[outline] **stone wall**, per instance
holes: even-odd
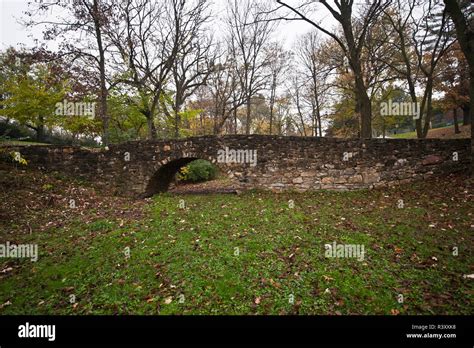
[[[436,174],[461,171],[467,171],[470,161],[469,140],[442,140],[438,139],[416,140],[381,139],[365,140],[345,140],[321,138],[319,139],[303,139],[299,142],[295,139],[282,139],[277,141],[278,145],[273,148],[267,147],[263,157],[263,165],[258,172],[250,174],[254,182],[254,186],[279,190],[290,189],[301,191],[323,189],[345,190],[375,187],[402,183]]]
[[[190,138],[183,140],[130,142],[113,146],[106,150],[90,150],[73,147],[40,146],[8,147],[7,151],[19,151],[29,161],[31,166],[47,170],[54,170],[100,182],[110,188],[111,193],[122,195],[147,196],[166,190],[176,171],[182,166],[197,158],[205,159],[214,163],[240,187],[267,189],[275,191],[292,190],[302,191],[323,189],[344,190],[367,188],[403,183],[435,175],[468,170],[470,161],[470,139],[445,140],[439,139],[375,139],[371,140],[299,137],[286,137],[253,135],[247,136],[237,135],[220,137],[212,136]],[[256,166],[247,163],[222,163],[218,161],[218,151],[226,147],[230,150],[242,150],[257,151]]]

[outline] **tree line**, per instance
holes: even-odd
[[[75,140],[87,137],[98,139],[104,144],[137,139],[175,138],[208,134],[260,134],[359,137],[385,136],[400,129],[415,129],[419,138],[426,137],[436,113],[453,111],[457,126],[460,109],[464,124],[471,124],[472,69],[471,5],[469,1],[401,0],[358,2],[347,0],[292,3],[283,0],[271,1],[227,0],[221,8],[205,0],[51,0],[33,2],[23,19],[25,27],[43,28],[43,37],[33,49],[10,48],[1,53],[0,88],[0,116],[23,124],[34,131],[38,140],[42,140],[46,131],[58,132]],[[308,32],[300,36],[290,45],[279,41],[278,28],[283,22],[303,21],[308,24]],[[380,104],[387,101],[416,103],[421,116],[382,114]],[[57,113],[57,105],[69,103],[95,103],[95,117]],[[315,20],[317,13],[323,13],[337,23],[335,29]]]

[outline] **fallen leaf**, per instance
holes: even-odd
[[[1,309],[12,304],[12,302],[10,301],[8,301],[0,305],[0,309]]]
[[[272,279],[270,279],[270,281],[271,285],[272,285],[277,288],[280,288],[281,286],[281,284],[277,282],[276,282]]]

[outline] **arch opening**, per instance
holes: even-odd
[[[149,197],[153,195],[158,193],[167,192],[170,185],[179,169],[185,166],[198,158],[193,157],[189,158],[182,158],[171,161],[160,167],[154,174],[148,183],[146,191],[144,196]]]

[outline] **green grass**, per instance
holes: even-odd
[[[11,301],[0,310],[1,314],[394,314],[472,314],[473,282],[461,276],[472,273],[472,201],[453,199],[447,207],[445,196],[432,194],[426,187],[413,186],[407,191],[364,191],[344,193],[324,192],[301,194],[279,194],[251,192],[242,195],[174,196],[167,194],[155,196],[147,207],[145,218],[121,225],[113,219],[103,218],[87,224],[79,217],[67,226],[17,238],[16,243],[39,243],[39,261],[5,259],[0,262],[0,270],[13,266],[13,270],[0,278],[0,305]],[[363,244],[366,252],[363,262],[353,258],[325,258],[324,245],[333,241],[343,244]],[[397,209],[397,201],[402,198],[406,206],[402,209]],[[179,209],[179,199],[185,199],[186,209]],[[453,246],[459,247],[459,256],[452,256]],[[403,303],[396,302],[400,293],[405,298]],[[289,199],[295,202],[294,209],[289,208]],[[428,226],[434,221],[436,228]],[[130,257],[125,256],[130,247]]]
[[[413,132],[409,132],[397,134],[393,134],[389,135],[390,138],[401,139],[410,139],[418,137],[416,131]]]

